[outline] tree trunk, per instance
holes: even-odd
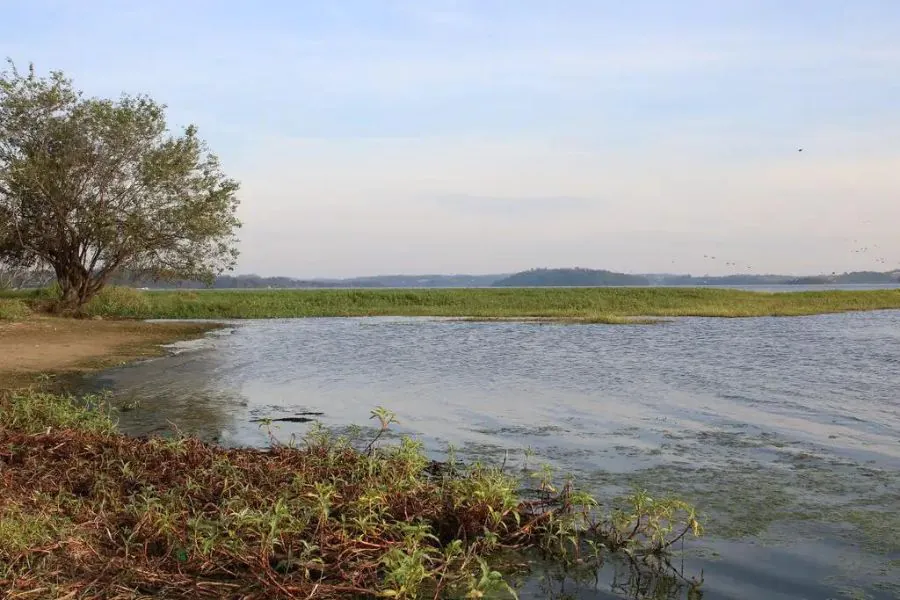
[[[69,313],[78,313],[93,295],[90,276],[79,263],[73,268],[66,269],[64,265],[54,266],[57,276],[57,280],[60,290],[60,296],[57,307],[60,312]]]
[[[60,288],[60,297],[58,303],[58,310],[61,312],[74,312],[81,308],[82,304],[79,293],[80,286],[72,281],[70,277],[58,277],[57,281]]]

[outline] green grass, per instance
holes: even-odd
[[[692,507],[676,499],[650,497],[639,490],[621,504],[604,506],[569,483],[555,485],[546,469],[522,480],[501,468],[428,460],[418,442],[404,437],[398,444],[378,442],[395,419],[387,410],[372,411],[380,424],[368,438],[339,438],[317,427],[301,443],[273,444],[269,450],[227,449],[188,438],[131,438],[118,434],[103,403],[28,391],[0,398],[0,596],[12,598],[321,598],[509,598],[515,595],[510,578],[528,552],[538,552],[558,566],[599,569],[605,560],[618,555],[639,572],[696,588],[697,583],[677,578],[665,558],[683,537],[701,534]]]
[[[28,434],[36,434],[57,429],[73,429],[87,433],[108,434],[115,432],[115,427],[101,399],[95,396],[74,397],[31,390],[16,394],[6,401],[0,400],[0,426]]]
[[[26,318],[30,315],[31,311],[29,307],[23,300],[16,298],[0,298],[0,321],[20,321]]]
[[[134,288],[115,286],[107,286],[91,299],[83,309],[85,314],[89,316],[99,316],[121,314],[138,314],[151,310],[148,295]]]
[[[87,307],[88,314],[124,318],[220,319],[308,317],[401,316],[430,316],[486,319],[525,318],[621,323],[632,317],[666,317],[689,316],[724,317],[790,316],[865,310],[900,309],[900,290],[765,293],[709,288],[529,288],[525,289],[427,289],[405,290],[258,290],[150,291],[139,294],[108,292]]]

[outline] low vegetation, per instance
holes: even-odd
[[[380,426],[368,441],[335,437],[318,427],[301,443],[273,444],[269,450],[227,449],[186,438],[135,439],[118,434],[101,398],[79,399],[31,391],[0,398],[0,591],[10,598],[322,598],[515,597],[512,575],[523,568],[522,552],[534,552],[558,564],[600,565],[611,556],[623,556],[638,571],[667,572],[667,555],[677,541],[702,533],[692,507],[678,500],[653,498],[640,491],[604,512],[596,500],[567,483],[556,486],[546,470],[532,476],[529,487],[498,467],[431,462],[414,439],[379,446],[379,439],[393,421],[393,415],[381,409],[372,412]],[[700,584],[682,579],[682,585],[696,587]]]
[[[11,298],[0,298],[0,321],[20,321],[26,318],[31,314],[31,310],[26,303],[19,299]]]
[[[109,286],[100,290],[82,309],[84,314],[90,316],[123,315],[146,313],[151,310],[151,304],[149,296],[134,288],[118,286]]]
[[[713,288],[642,288],[580,288],[343,290],[154,291],[108,288],[84,308],[88,315],[118,318],[220,319],[310,317],[405,316],[463,317],[484,319],[527,318],[615,323],[628,321],[634,317],[666,317],[689,316],[726,317],[792,316],[867,310],[900,309],[900,290],[791,292],[787,293],[765,293]],[[16,297],[37,304],[46,303],[46,292],[21,292]]]

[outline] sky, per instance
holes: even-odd
[[[0,54],[42,72],[62,68],[88,96],[147,93],[167,105],[172,129],[195,123],[230,175],[242,181],[239,273],[304,277],[342,277],[394,273],[506,273],[534,267],[590,267],[629,272],[730,273],[822,273],[900,268],[900,5],[897,0],[359,0],[257,1],[0,0]]]

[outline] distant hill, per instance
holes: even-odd
[[[217,277],[211,286],[199,281],[156,281],[126,277],[117,278],[113,283],[138,287],[145,287],[153,289],[169,289],[173,288],[196,289],[210,287],[214,289],[310,289],[333,288],[434,288],[489,287],[496,281],[507,276],[503,274],[491,275],[390,275],[340,279],[300,279],[285,277],[264,277],[253,274],[246,275],[224,275]]]
[[[834,276],[831,277],[831,281],[835,283],[860,284],[871,283],[895,283],[900,282],[900,270],[896,270],[891,272],[882,272],[864,271],[847,273]]]
[[[708,275],[698,276],[675,274],[655,274],[647,276],[653,286],[714,286],[779,285],[787,284],[793,277],[778,275],[753,275],[745,274],[721,276],[712,276]]]
[[[564,268],[562,269],[537,269],[521,272],[496,281],[493,285],[497,287],[537,287],[546,286],[569,287],[622,286],[645,286],[649,285],[648,277],[614,272],[603,270],[597,270],[578,268]]]
[[[474,275],[387,275],[341,279],[299,279],[287,277],[264,277],[256,275],[224,275],[217,277],[211,287],[215,289],[268,289],[363,288],[451,288],[504,287],[543,287],[547,286],[568,287],[634,286],[737,286],[760,285],[900,284],[900,271],[882,272],[865,271],[827,275],[797,276],[769,274],[741,274],[722,276],[697,276],[678,274],[628,274],[604,270],[581,268],[541,268],[510,274]],[[157,282],[140,278],[120,276],[111,283],[136,287],[197,289],[209,287],[201,281]]]
[[[390,275],[355,278],[340,280],[340,283],[353,287],[427,288],[436,287],[487,287],[492,285],[498,280],[506,276],[504,275]]]
[[[784,282],[789,285],[821,285],[833,283],[828,276],[804,276]]]
[[[648,274],[634,275],[602,270],[578,268],[564,268],[562,269],[535,269],[514,274],[496,281],[493,286],[510,287],[540,287],[545,286],[568,287],[637,286],[737,286],[762,285],[886,284],[900,283],[900,271],[884,272],[871,272],[867,271],[830,275],[807,276],[765,275],[742,274],[722,276],[699,276],[672,274]]]
[[[900,283],[900,270],[890,272],[854,272],[841,274],[804,276],[768,275],[750,275],[746,274],[722,276],[699,276],[666,274],[648,275],[651,285],[672,286],[697,286],[772,285],[807,285],[862,284],[887,284]]]

